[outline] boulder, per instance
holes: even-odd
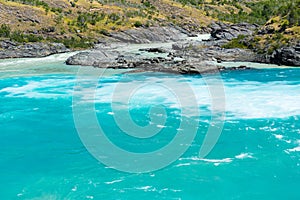
[[[270,58],[270,62],[275,64],[282,65],[296,66],[300,66],[300,45],[299,42],[296,46],[286,47],[281,48],[274,51],[271,56]]]
[[[111,51],[94,50],[92,51],[81,52],[72,56],[67,59],[66,64],[71,65],[93,66],[94,66],[102,68],[105,68],[108,67],[106,66],[115,62],[118,63],[117,61],[119,53]]]

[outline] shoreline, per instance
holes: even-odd
[[[242,24],[230,25],[220,28],[221,24],[216,24],[212,29],[211,33],[199,34],[193,34],[185,31],[178,27],[173,26],[132,29],[125,31],[115,33],[103,41],[97,44],[92,48],[78,51],[67,49],[63,44],[55,43],[31,43],[18,46],[14,43],[9,41],[1,41],[0,45],[5,45],[6,50],[0,50],[0,61],[8,59],[44,58],[53,55],[60,55],[63,53],[71,53],[64,61],[68,65],[91,66],[101,68],[124,69],[132,69],[138,71],[154,71],[171,73],[188,74],[210,73],[216,71],[221,71],[226,69],[243,70],[253,68],[245,63],[273,64],[269,58],[256,53],[250,49],[232,48],[228,49],[221,47],[241,34],[252,34],[256,27],[255,25],[246,30],[247,24]],[[291,61],[290,54],[286,54],[290,60],[285,59],[290,62],[297,63],[300,56],[297,51],[294,56],[295,61]],[[282,65],[275,62],[274,68],[299,67],[300,66]],[[235,31],[234,36],[230,37],[222,32],[233,29]],[[227,62],[241,63],[240,67],[235,65],[231,68],[227,66]],[[6,58],[8,56],[14,58]]]

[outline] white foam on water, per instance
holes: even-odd
[[[135,187],[134,189],[138,190],[142,190],[146,192],[157,192],[158,191],[155,187],[151,186],[144,186],[140,187]]]
[[[157,125],[158,128],[166,128],[166,126],[162,125]]]
[[[226,119],[242,119],[269,118],[282,118],[300,115],[300,104],[296,103],[300,97],[300,86],[291,84],[288,82],[272,82],[268,83],[252,82],[245,82],[235,81],[233,82],[224,82],[224,94],[220,94],[220,96],[214,96],[213,98],[226,103],[226,112],[230,114]],[[203,79],[199,78],[176,78],[176,82],[173,78],[164,78],[162,79],[153,77],[145,81],[146,87],[137,91],[132,97],[132,101],[135,106],[143,106],[147,101],[147,105],[161,104],[166,105],[170,108],[181,108],[182,105],[178,102],[178,98],[183,102],[187,109],[189,108],[189,102],[191,102],[191,98],[196,98],[199,107],[207,107],[210,111],[212,108],[212,98],[210,95],[209,87],[205,85]],[[114,83],[98,89],[96,97],[98,102],[119,102],[121,105],[129,103],[122,101],[122,97],[129,91],[123,90],[112,98],[111,92],[118,83]],[[180,94],[173,95],[172,88],[167,88],[159,87],[158,84],[163,85],[168,82],[170,86],[170,81]],[[195,96],[184,95],[186,89],[192,89],[195,95]],[[183,81],[189,81],[190,88],[183,87],[180,83]],[[189,111],[191,116],[194,116],[194,112],[191,108]],[[215,109],[222,111],[222,107],[215,106]],[[222,99],[222,95],[226,95],[225,99]],[[130,84],[135,84],[134,81]]]
[[[274,64],[255,63],[253,62],[222,62],[221,64],[217,63],[214,64],[216,64],[230,68],[231,67],[247,66],[252,68],[261,69],[265,69],[282,68],[290,68],[295,69],[295,67],[288,66],[282,65],[279,66]]]
[[[45,57],[37,58],[20,58],[6,59],[0,60],[0,68],[1,70],[17,66],[19,69],[21,66],[21,69],[30,66],[38,64],[39,66],[42,62],[43,64],[50,63],[58,63],[65,62],[69,57],[74,55],[78,53],[79,52],[72,52],[68,53],[56,54]]]
[[[297,147],[290,149],[285,150],[285,152],[289,153],[290,152],[299,152],[300,150],[300,146],[297,146]]]
[[[230,163],[234,160],[231,158],[225,158],[223,159],[198,159],[198,160],[211,163]]]
[[[114,112],[109,112],[106,114],[110,115],[114,115]]]
[[[300,104],[296,102],[300,99],[300,89],[299,84],[293,84],[293,82],[284,81],[276,82],[277,81],[263,83],[254,81],[224,80],[224,91],[211,97],[210,87],[206,86],[206,81],[212,84],[219,80],[214,76],[204,79],[200,77],[174,76],[144,76],[142,80],[136,79],[134,75],[130,75],[129,80],[125,81],[118,76],[104,77],[96,90],[90,87],[91,83],[88,79],[82,83],[81,88],[78,93],[82,100],[82,103],[114,103],[117,109],[127,109],[131,106],[137,108],[145,106],[162,105],[168,108],[180,109],[184,108],[186,112],[190,116],[198,116],[198,112],[195,111],[195,106],[206,108],[208,110],[201,110],[200,115],[211,115],[212,103],[213,98],[217,102],[225,102],[227,116],[227,120],[238,119],[277,118],[284,118],[292,116],[300,116]],[[51,77],[51,78],[39,81],[30,81],[23,85],[15,85],[0,89],[0,93],[8,93],[4,96],[13,97],[44,98],[56,98],[69,96],[73,96],[73,87],[75,80],[67,80]],[[222,112],[222,107],[223,106],[213,105],[217,112]],[[137,86],[136,90],[132,91],[128,91],[128,86],[132,87]],[[193,95],[187,95],[186,90],[191,90]],[[129,102],[123,97],[130,96]],[[198,104],[193,106],[193,98]],[[225,94],[225,99],[221,96]]]
[[[73,87],[72,87],[74,80],[62,79],[58,78],[54,78],[52,79],[47,79],[39,81],[29,81],[25,84],[21,86],[17,85],[12,85],[14,86],[4,88],[0,90],[0,94],[4,93],[5,97],[16,97],[37,98],[50,98],[67,97],[71,95],[73,91]]]
[[[113,102],[116,109],[129,109],[131,105],[135,108],[141,108],[146,105],[150,107],[156,105],[161,105],[164,107],[173,108],[175,109],[184,107],[186,109],[186,113],[190,116],[196,116],[194,107],[199,105],[192,105],[191,100],[197,101],[196,96],[192,96],[186,95],[185,89],[190,89],[192,94],[192,87],[182,87],[182,83],[177,80],[173,78],[163,78],[163,79],[152,77],[146,80],[140,81],[133,80],[129,83],[106,83],[102,85],[103,87],[97,88],[95,96],[93,90],[84,92],[83,100],[98,103],[109,103]],[[128,90],[129,87],[135,90]],[[175,88],[177,92],[175,94]]]
[[[247,132],[249,130],[255,131],[256,129],[257,128],[250,127],[246,127]]]
[[[233,118],[242,118],[246,119],[259,118],[283,118],[287,117],[300,115],[300,104],[296,103],[300,97],[300,89],[299,85],[291,85],[287,83],[283,82],[275,82],[263,84],[261,83],[252,84],[247,82],[248,83],[243,83],[235,82],[233,86],[225,87],[226,101],[226,111],[233,115]]]
[[[179,157],[180,162],[182,160],[189,160],[198,161],[202,161],[206,162],[213,163],[232,162],[233,159],[231,158],[213,159],[208,159],[200,158],[196,156],[192,156],[194,157],[180,158]]]
[[[77,186],[75,186],[71,189],[73,192],[77,191],[78,187],[77,189]]]
[[[218,165],[226,163],[231,163],[235,160],[252,159],[256,159],[254,158],[252,153],[240,153],[232,158],[228,157],[229,158],[213,159],[201,158],[197,157],[179,158],[179,161],[186,160],[198,161],[202,161],[208,163],[212,163],[216,166],[220,166]],[[178,167],[180,164],[179,164],[175,166]],[[184,164],[184,163],[182,164],[183,166]],[[188,164],[190,164],[189,162]]]
[[[121,179],[117,179],[119,180],[108,181],[110,182],[103,182],[108,185],[120,182],[124,181]]]
[[[181,192],[183,190],[179,190],[167,188],[164,188],[160,190],[157,192],[162,193],[166,191],[169,191],[177,193],[177,192]],[[180,199],[180,198],[179,197],[179,199]]]
[[[252,153],[242,153],[240,154],[235,156],[236,159],[243,159],[250,158],[254,158],[252,155]]]
[[[276,139],[282,140],[284,136],[282,135],[276,134],[272,134],[274,135]]]
[[[190,163],[179,163],[181,164],[177,164],[175,167],[189,166],[192,164]]]

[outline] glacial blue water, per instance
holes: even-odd
[[[89,78],[85,76],[80,102],[74,102],[74,88],[76,84],[76,74],[79,67],[62,65],[65,55],[57,55],[48,58],[38,59],[19,59],[0,61],[0,199],[214,199],[300,199],[299,187],[300,179],[300,69],[292,68],[265,69],[225,72],[220,75],[224,89],[225,99],[219,99],[225,102],[225,114],[224,125],[221,135],[213,149],[205,158],[199,158],[198,154],[211,122],[212,97],[204,79],[214,81],[219,77],[211,74],[204,78],[200,76],[184,76],[154,73],[146,73],[124,74],[120,71],[108,71],[99,78],[97,89],[93,90]],[[147,173],[128,173],[116,170],[103,164],[89,153],[80,139],[74,120],[74,103],[94,105],[94,111],[101,126],[109,139],[117,146],[127,151],[141,154],[158,150],[169,144],[179,131],[188,132],[189,125],[183,130],[179,130],[184,105],[178,104],[178,98],[188,102],[191,97],[185,95],[188,88],[194,92],[199,114],[187,108],[190,122],[197,122],[197,134],[191,144],[181,143],[188,146],[188,150],[174,162],[159,170]],[[129,109],[131,118],[122,118],[120,123],[129,124],[133,122],[142,127],[153,123],[160,131],[157,135],[145,139],[132,137],[124,133],[115,120],[118,110]],[[157,118],[167,116],[164,124],[152,122],[149,113],[152,106],[162,106],[166,112],[162,114],[156,113]],[[127,95],[126,84],[143,84],[131,96],[129,101],[122,101],[122,94]],[[123,86],[121,92],[114,96],[115,91],[119,84]],[[171,93],[176,88],[177,94]],[[89,122],[86,122],[88,130]]]

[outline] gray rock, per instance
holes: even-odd
[[[110,64],[115,62],[118,57],[119,54],[117,52],[109,51],[104,51],[99,50],[95,51],[81,52],[75,55],[68,58],[66,62],[66,64],[71,65],[93,66],[102,67],[104,68],[107,67],[107,64]]]
[[[299,66],[300,66],[300,46],[299,42],[296,46],[286,47],[281,48],[274,51],[270,58],[270,63],[272,63],[280,65]]]
[[[212,73],[223,69],[209,61],[241,61],[248,60],[255,55],[250,51],[239,49],[223,49],[219,47],[201,48],[193,46],[187,42],[187,46],[183,46],[180,50],[169,49],[169,50],[160,51],[156,57],[145,57],[142,55],[137,55],[129,51],[125,48],[121,48],[117,49],[113,48],[110,49],[108,46],[96,49],[92,51],[82,52],[75,55],[69,58],[66,63],[70,65],[85,65],[103,68],[125,69],[134,68],[138,71],[150,71],[174,73],[185,74]],[[161,50],[161,48],[147,48],[146,50],[157,52],[157,50]],[[167,53],[168,57],[160,57],[159,53]],[[240,68],[244,70],[248,68]]]
[[[180,29],[172,27],[173,26],[168,26],[166,27],[158,27],[140,28],[132,29],[121,32],[111,33],[110,36],[117,41],[121,42],[130,43],[134,43],[138,44],[142,43],[161,42],[179,41],[182,37],[187,36]]]
[[[66,48],[63,44],[59,43],[42,43],[38,42],[36,43],[20,44],[6,40],[0,42],[0,46],[3,50],[0,49],[0,59],[11,58],[15,58],[38,57],[42,57],[54,54],[60,53],[69,52],[70,50]]]
[[[235,24],[226,24],[222,22],[215,22],[210,25],[211,29],[211,33],[212,37],[216,40],[231,40],[238,37],[240,35],[252,35],[254,31],[258,28],[258,26],[254,24],[243,23]]]
[[[220,47],[220,43],[224,43],[228,40],[224,39],[217,41],[196,41],[188,39],[188,34],[179,28],[172,27],[156,27],[144,29],[138,29],[130,30],[119,33],[112,34],[114,43],[109,42],[98,44],[95,49],[88,51],[79,53],[69,58],[66,63],[70,65],[83,65],[105,68],[112,68],[116,69],[125,68],[134,68],[135,70],[130,72],[152,71],[185,74],[189,74],[212,73],[218,71],[224,70],[224,67],[217,66],[210,61],[252,61],[256,59],[255,53],[249,50],[239,49],[225,49]],[[148,45],[150,47],[138,49],[139,45],[135,43],[149,43],[156,42],[162,43],[160,47]],[[244,24],[238,26],[236,25],[231,28],[245,31],[247,31]],[[142,53],[144,51],[155,53],[150,56]],[[163,44],[171,41],[175,42],[172,46]],[[248,69],[247,67],[241,67],[233,70],[241,70]],[[225,24],[219,24],[219,27],[229,27]],[[132,51],[132,47],[137,48],[136,51]],[[141,47],[146,46],[141,44]]]
[[[197,61],[216,61],[220,62],[225,61],[247,61],[249,62],[254,61],[257,59],[257,55],[252,51],[251,50],[235,48],[233,49],[225,49],[218,46],[214,46],[201,48],[197,46],[192,47],[190,46],[185,47],[187,48],[180,49],[182,50],[176,52],[174,56],[179,57],[181,57],[188,60]]]

